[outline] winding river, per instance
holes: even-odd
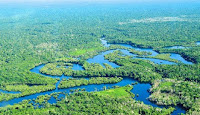
[[[176,64],[176,63],[165,60],[157,59],[153,58],[141,57],[137,57],[137,55],[133,54],[126,50],[116,49],[119,50],[125,54],[131,56],[133,56],[133,58],[138,59],[142,59],[151,61],[157,64],[167,64],[171,65],[172,64]],[[116,44],[119,45],[129,48],[133,49],[137,51],[144,51],[149,52],[152,54],[147,56],[155,56],[159,54],[159,53],[150,48],[144,48],[134,47],[128,44]],[[179,54],[174,53],[170,53],[170,58],[175,59],[181,62],[181,63],[188,64],[194,64],[191,62],[186,60]],[[112,44],[108,44],[106,40],[103,38],[101,39],[100,39],[102,43],[105,47],[108,47]],[[110,53],[114,51],[111,50],[106,52],[110,52]],[[181,48],[185,48],[186,47],[180,46]],[[93,57],[93,62],[95,62],[95,60]],[[168,47],[169,49],[173,47]],[[179,46],[174,46],[177,47],[179,48]],[[101,63],[103,63],[102,60]],[[114,45],[116,45],[115,43]],[[96,63],[98,63],[97,61]]]
[[[65,75],[59,76],[55,76],[47,75],[40,73],[40,69],[46,65],[42,64],[30,70],[32,72],[48,77],[54,78],[59,78],[60,80],[55,84],[56,86],[55,90],[38,93],[31,95],[13,99],[8,101],[4,101],[0,102],[0,107],[3,107],[7,105],[13,105],[13,104],[21,102],[22,100],[29,99],[33,99],[37,98],[37,96],[49,94],[48,95],[52,94],[50,93],[60,92],[64,92],[70,94],[70,90],[74,90],[78,88],[85,88],[87,92],[99,91],[103,90],[104,85],[105,86],[107,87],[120,86],[125,86],[129,84],[131,84],[138,81],[131,78],[124,77],[122,81],[117,83],[111,84],[98,84],[83,86],[74,87],[70,88],[63,89],[59,89],[58,86],[63,78],[69,79],[70,78],[74,78],[70,76],[63,76]],[[136,85],[134,85],[134,87],[131,91],[132,93],[137,94],[140,96],[135,96],[135,99],[139,101],[143,101],[145,104],[150,105],[154,107],[161,107],[159,108],[168,107],[166,106],[159,106],[152,102],[147,99],[150,95],[151,94],[147,91],[150,89],[151,85],[147,83],[140,83],[140,82]],[[110,65],[114,68],[120,67],[117,64],[110,62],[104,58],[105,55],[111,53],[116,50],[110,50],[101,53],[98,55],[93,57],[93,58],[86,60],[90,63],[98,63],[102,65],[104,67],[103,63],[106,63]],[[152,49],[148,48],[149,49],[144,48],[140,48],[134,47],[130,45],[124,44],[117,44],[119,45],[134,49],[140,51],[145,51],[153,53],[151,55],[151,56],[155,56],[159,54]],[[139,58],[142,59],[149,60],[157,64],[176,64],[176,63],[164,60],[149,58],[148,58],[142,57],[144,58]],[[176,59],[185,64],[192,64],[192,62],[189,62],[187,61],[178,54],[171,53],[171,58]],[[178,106],[175,106],[176,110],[172,113],[172,115],[176,115],[179,113],[185,113],[185,111],[182,107]],[[127,50],[122,49],[118,49],[126,55],[134,56],[132,57],[134,58],[138,58],[137,55],[131,53]],[[72,69],[75,70],[83,70],[82,66],[77,64],[74,64]],[[102,44],[106,47],[108,47],[112,44],[108,44],[106,40],[102,38],[101,40]],[[56,99],[54,97],[50,97],[52,98],[47,102],[52,103],[56,103]],[[10,93],[14,94],[15,93],[20,93],[18,92],[9,92],[1,90],[0,91],[1,92],[6,93]],[[88,79],[90,78],[85,78]],[[61,98],[63,95],[62,93],[62,95]]]

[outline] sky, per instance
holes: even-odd
[[[148,2],[196,2],[200,1],[200,0],[0,0],[0,3],[63,3],[61,2],[70,3],[79,3],[83,2],[94,3],[107,3],[105,2],[112,3],[119,3],[123,2],[121,3],[134,2],[132,3],[137,2],[137,3]]]

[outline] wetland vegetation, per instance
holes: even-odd
[[[175,115],[179,113],[191,115],[196,114],[200,114],[200,83],[200,47],[199,43],[200,39],[200,12],[198,4],[175,3],[170,5],[158,4],[153,4],[149,5],[145,4],[113,4],[73,5],[66,4],[58,6],[51,5],[47,7],[41,6],[13,6],[11,5],[1,6],[0,13],[0,107],[0,114],[12,114],[16,115],[23,114],[105,114],[136,114]]]

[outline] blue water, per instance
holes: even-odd
[[[138,56],[135,54],[131,53],[127,50],[122,49],[118,49],[124,54],[130,56]]]
[[[82,66],[78,64],[73,64],[72,69],[75,70],[84,70]],[[69,68],[71,66],[66,66],[66,68]],[[59,67],[58,65],[57,67]]]
[[[84,70],[82,66],[78,64],[73,64],[72,67],[73,70]],[[69,68],[71,66],[66,66],[66,68]],[[58,67],[58,66],[57,65],[57,67]]]
[[[84,88],[88,91],[102,90],[103,86],[111,87],[109,86],[114,85],[124,86],[132,82],[136,81],[130,78],[124,78],[124,80],[118,83],[114,84],[110,84],[92,85],[76,87],[65,89],[58,89],[58,85],[59,85],[61,79],[65,78],[68,79],[72,77],[66,76],[54,76],[42,74],[38,71],[45,65],[41,65],[34,68],[30,71],[32,72],[43,75],[47,77],[55,78],[59,78],[60,79],[56,84],[56,89],[52,91],[49,91],[32,95],[14,99],[13,100],[0,102],[0,106],[4,106],[9,104],[14,105],[12,104],[20,102],[24,99],[33,99],[40,95],[50,94],[56,92],[63,92],[70,93],[70,89]],[[153,105],[151,106],[158,107],[162,107],[150,102],[146,99],[150,94],[146,91],[152,86],[149,84],[144,84],[138,83],[140,84],[135,85],[133,90],[130,91],[136,94],[139,94],[139,97],[135,97],[136,99],[142,101],[146,104]],[[53,10],[51,14],[53,14],[48,16],[48,17],[56,20],[60,23],[62,21],[62,17],[66,18],[72,16],[67,14],[78,14],[76,15],[80,17],[80,15],[76,12],[78,11],[71,11],[70,12],[71,8],[69,8],[70,10],[62,14],[66,14],[64,16],[60,15],[59,12],[64,11],[63,9],[57,12]],[[26,15],[16,16],[17,12],[24,12],[24,10],[20,10],[14,9],[16,10],[14,13],[12,8],[9,12],[6,10],[2,10],[5,11],[3,14],[7,17],[7,15],[12,15],[12,14],[16,17],[13,17],[14,19],[13,20],[18,20],[29,18],[30,18],[34,20],[36,19],[31,17],[33,16],[27,16],[31,14]],[[100,63],[104,67],[103,63],[107,63],[111,65],[113,68],[120,67],[114,63],[109,62],[109,61],[104,59],[104,57],[103,57],[105,54],[102,55],[98,57],[91,59],[88,60],[88,62],[95,63]],[[152,50],[154,49],[148,49],[133,47],[131,45],[121,44],[121,45],[132,48],[136,50],[143,51],[147,51],[152,53],[151,57],[152,56],[154,56],[158,55],[158,53],[154,51]],[[142,59],[149,60],[157,64],[175,64],[175,63],[163,60],[158,59],[146,58],[139,58]],[[153,12],[152,8],[154,9],[155,7],[151,7],[145,8],[147,6],[142,6],[141,8],[141,5],[137,6],[136,4],[137,10],[133,10],[138,12],[138,14],[144,13],[145,9]],[[179,60],[184,63],[187,64],[191,64],[193,63],[187,61],[184,59],[178,54],[173,54],[172,53],[171,58]],[[40,9],[36,9],[38,10],[33,12],[33,13],[38,14],[42,16],[42,19],[45,19],[47,15],[43,15],[39,13],[47,10],[44,10],[49,8],[46,8],[42,10]],[[128,55],[136,57],[138,55],[131,54],[129,51],[125,50],[120,50],[126,55]],[[185,113],[185,112],[182,108],[178,108],[178,110],[173,112],[173,115],[175,115],[178,113]],[[73,70],[85,70],[79,65],[73,65]],[[110,46],[105,39],[100,40],[105,47],[109,47]],[[188,7],[188,3],[179,5],[177,5],[183,9],[187,9]],[[189,7],[194,6],[198,9],[199,5],[194,3],[189,5]],[[91,13],[93,14],[100,10],[94,6],[94,12],[92,11]],[[47,21],[39,20],[35,22],[41,22],[41,24],[49,24],[47,23],[42,23]],[[54,103],[55,99],[51,98],[49,101],[50,103]],[[87,10],[87,9],[84,6],[81,10],[86,10],[88,15],[90,15]],[[17,93],[15,92],[9,92],[1,90],[0,92],[11,93]],[[130,10],[126,4],[123,9],[123,10],[126,9]],[[157,7],[155,8],[158,9],[163,9],[163,4],[162,6]],[[176,7],[172,6],[171,10],[174,11],[172,10]],[[182,48],[180,47],[174,47],[171,49],[176,48]],[[197,45],[200,45],[200,42],[197,42]],[[54,19],[56,18],[54,17],[59,16],[59,18]],[[118,6],[120,12],[122,11]],[[34,22],[31,26],[36,24]],[[168,7],[168,4],[164,5]],[[62,7],[66,9],[66,6]],[[2,22],[4,22],[4,19],[2,19]],[[58,31],[58,28],[54,29]],[[67,7],[71,7],[70,5]],[[113,12],[112,10],[109,12]],[[170,10],[169,13],[171,12]],[[121,13],[124,14],[123,12]],[[1,12],[2,15],[2,11]]]
[[[58,91],[58,87],[60,83],[62,80],[63,79],[68,79],[73,77],[69,76],[62,75],[60,78],[60,79],[56,84],[56,91]]]
[[[2,107],[8,105],[8,104],[12,105],[16,103],[18,103],[25,99],[33,99],[37,98],[37,96],[49,94],[48,95],[52,94],[50,93],[59,92],[64,92],[68,94],[72,93],[70,91],[70,90],[74,90],[78,88],[84,88],[89,92],[95,91],[99,91],[103,90],[103,88],[105,85],[108,89],[109,87],[112,88],[114,86],[125,86],[132,83],[137,82],[137,81],[131,78],[129,78],[125,77],[122,81],[114,84],[107,84],[91,85],[75,87],[64,89],[59,89],[58,86],[61,80],[61,79],[65,78],[68,79],[73,77],[71,77],[62,75],[60,80],[56,83],[56,89],[52,91],[48,91],[31,95],[23,97],[13,99],[8,101],[4,101],[0,102],[0,106]],[[150,95],[150,92],[149,94],[148,89],[150,89],[151,85],[149,84],[143,83],[139,83],[136,85],[134,85],[134,88],[130,91],[135,94],[139,94],[138,98],[136,95],[135,98],[137,100],[142,101],[146,104],[150,105],[154,107],[160,107],[162,108],[167,106],[159,106],[151,102],[147,99]],[[31,70],[32,72],[37,73],[42,75],[44,74],[39,73],[39,69],[40,69],[45,66],[43,65],[45,64],[38,66]],[[176,113],[185,113],[185,111],[184,109],[180,107],[176,107],[177,110],[172,113],[172,115],[176,115]],[[56,99],[52,97],[51,98],[51,99],[47,101],[51,103],[51,104],[56,103]],[[45,75],[48,77],[56,78],[55,76]],[[58,77],[60,77],[59,75]]]
[[[72,69],[75,70],[84,70],[82,66],[78,64],[73,64],[73,65]]]
[[[165,60],[157,59],[151,58],[139,57],[141,58],[135,57],[132,58],[135,59],[141,59],[148,60],[156,64],[165,64],[169,65],[176,64],[176,63]]]
[[[181,55],[173,53],[169,53],[171,54],[170,58],[175,59],[185,64],[193,64],[193,63],[188,61],[184,59]]]
[[[57,103],[57,101],[52,95],[51,97],[48,101],[48,103],[52,104]]]
[[[150,58],[141,57],[137,57],[137,55],[129,52],[128,50],[122,49],[117,49],[115,50],[120,50],[123,54],[130,56],[133,56],[133,59],[142,59],[151,61],[157,64],[167,64],[171,65],[172,64],[176,64],[176,63],[165,60]],[[98,55],[93,58],[86,60],[90,63],[98,63],[102,65],[103,66],[104,66],[103,63],[106,63],[110,65],[114,68],[119,67],[119,66],[114,63],[109,62],[109,61],[104,59],[104,55],[106,55],[113,52],[114,50],[110,50],[108,51],[101,53],[103,54]],[[149,56],[155,56],[159,54],[160,53],[158,53],[152,49],[150,48],[137,48],[127,44],[117,44],[128,48],[132,48],[138,51],[142,51],[151,52],[151,55]],[[180,57],[184,64],[186,62],[181,56]]]
[[[54,78],[60,78],[60,76],[56,76],[48,75],[40,73],[40,69],[44,67],[46,65],[44,64],[37,66],[29,71],[31,71],[31,72],[43,75],[44,76]]]
[[[109,47],[111,45],[109,44],[108,44],[106,40],[103,38],[100,39],[102,43],[105,47]]]
[[[75,87],[64,89],[59,89],[58,86],[60,82],[60,80],[56,85],[56,89],[52,91],[48,91],[31,95],[23,97],[13,99],[8,101],[4,101],[0,102],[0,107],[2,107],[8,105],[8,104],[13,105],[13,104],[21,102],[22,100],[29,99],[33,99],[37,98],[37,96],[49,94],[48,95],[52,94],[50,93],[60,92],[64,92],[68,94],[72,93],[70,91],[70,90],[74,90],[78,88],[84,89],[82,88],[84,88],[89,92],[95,91],[99,91],[103,90],[103,88],[105,85],[108,89],[109,87],[112,88],[114,86],[125,86],[132,83],[137,82],[137,81],[131,78],[124,77],[122,81],[117,83],[111,84],[103,84],[95,85],[97,84],[92,85],[82,86]],[[151,85],[146,83],[139,83],[136,85],[134,85],[134,88],[130,91],[135,94],[139,94],[139,97],[135,96],[135,99],[139,101],[143,101],[146,104],[150,105],[154,107],[160,107],[162,108],[166,106],[159,106],[151,102],[147,99],[150,95],[150,92],[149,94],[148,89],[150,89]],[[172,115],[177,115],[174,113],[185,113],[185,111],[184,109],[180,107],[176,107],[177,110],[172,113]],[[56,99],[52,97],[51,98],[51,99],[47,101],[51,103],[51,104],[56,103]],[[42,65],[41,65],[35,68],[40,68],[44,66]],[[62,76],[62,78],[69,78],[66,76]],[[38,71],[39,70],[35,69],[36,71],[34,72],[38,73]]]
[[[113,52],[115,50],[111,50],[104,52],[99,55],[98,55],[93,58],[86,60],[90,63],[98,63],[102,65],[104,67],[103,63],[106,63],[110,65],[114,68],[119,67],[119,66],[114,63],[110,62],[109,61],[104,59],[104,55],[106,55]],[[116,49],[119,50],[126,55],[133,56],[134,59],[142,59],[151,61],[157,64],[167,64],[171,65],[172,64],[176,64],[176,63],[165,60],[151,58],[147,58],[143,57],[142,58],[138,58],[136,54],[133,54],[128,51],[129,50],[120,49]],[[142,51],[151,52],[151,55],[149,56],[155,56],[159,54],[160,53],[158,53],[152,49],[150,48],[140,48],[134,47],[130,45],[126,44],[116,44],[118,45],[125,46],[123,47],[131,48],[138,51]],[[178,53],[177,56],[178,54],[180,59],[179,60],[184,63],[188,64],[188,62],[182,58]],[[106,47],[108,45],[106,41],[106,46],[104,45]],[[172,57],[173,59],[173,56]]]
[[[152,49],[150,48],[144,48],[134,47],[128,44],[116,44],[118,45],[125,46],[123,47],[131,48],[137,51],[143,51],[150,52],[152,54],[149,56],[154,56],[158,55],[158,53]]]
[[[120,67],[116,64],[111,62],[110,62],[103,57],[108,54],[113,52],[115,50],[108,50],[110,51],[106,51],[98,55],[93,57],[93,58],[88,59],[87,62],[92,63],[98,63],[104,67],[105,67],[104,64],[105,63],[109,64],[110,65],[114,68]]]
[[[158,59],[152,58],[141,57],[143,58],[139,57],[136,56],[138,55],[136,55],[135,54],[133,58],[136,59],[142,59],[151,61],[155,63],[156,64],[170,64],[168,65],[176,64],[176,63],[165,60]],[[148,56],[155,56],[159,54],[159,53],[150,48],[142,48],[134,47],[130,45],[126,44],[117,44],[128,48],[131,48],[138,51],[144,51],[149,52],[152,54],[150,55]],[[180,54],[170,53],[171,57],[170,55],[170,58],[175,59],[185,64],[193,64],[193,63],[188,61],[183,58]],[[126,53],[129,51],[125,50],[121,52],[125,53],[123,54],[130,55],[130,53]],[[133,56],[132,53],[131,56]],[[124,52],[125,51],[127,52]]]
[[[168,47],[164,47],[167,49],[181,49],[192,48],[190,47],[178,46],[170,46]],[[196,45],[200,45],[200,41],[198,41],[197,40]]]
[[[21,92],[8,91],[7,91],[0,89],[0,93],[4,93],[11,94],[17,94]]]
[[[40,73],[40,69],[45,66],[42,64],[30,70],[32,72],[43,75],[47,77],[55,78],[59,78],[59,81],[55,84],[56,88],[56,89],[52,91],[48,91],[31,95],[13,99],[8,101],[4,101],[0,102],[0,108],[9,104],[12,105],[16,103],[18,103],[25,99],[34,99],[38,97],[36,96],[44,95],[48,94],[49,95],[56,92],[63,92],[68,94],[73,93],[69,91],[72,90],[74,90],[78,88],[82,88],[81,89],[85,88],[87,92],[99,91],[103,90],[103,87],[106,86],[107,88],[111,88],[114,86],[125,86],[129,84],[131,84],[138,81],[135,80],[131,78],[124,77],[122,81],[117,83],[111,84],[95,84],[91,85],[74,87],[70,88],[63,89],[59,89],[58,86],[60,83],[62,79],[67,79],[72,78],[74,77],[67,76],[61,75],[63,76],[55,76],[47,75]],[[133,93],[137,95],[137,94],[140,96],[135,96],[135,98],[136,100],[144,102],[144,104],[150,105],[154,107],[161,107],[159,108],[168,107],[166,106],[159,106],[152,102],[147,99],[150,95],[151,94],[147,91],[150,89],[151,85],[147,83],[139,83],[133,86],[135,87],[130,91]],[[110,62],[104,58],[105,55],[113,52],[115,50],[111,50],[103,52],[102,53],[92,58],[87,60],[90,63],[98,63],[102,65],[104,67],[103,63],[106,63],[110,65],[115,68],[119,66],[114,63]],[[132,45],[121,44],[121,45],[129,48],[133,48],[136,50],[143,51],[147,51],[152,53],[151,57],[159,54],[151,49],[136,48],[131,46]],[[176,64],[176,63],[158,59],[147,58],[143,57],[145,58],[140,58],[138,59],[144,59],[149,60],[155,63],[160,64]],[[190,64],[190,63],[186,61],[178,54],[171,54],[171,58],[175,58],[184,63]],[[178,106],[175,106],[176,110],[172,113],[172,115],[176,115],[179,113],[185,113],[185,110],[182,108]],[[138,56],[136,55],[131,53],[127,50],[117,49],[121,51],[126,55],[133,56],[133,57],[134,58],[139,58],[134,56]],[[73,70],[84,70],[82,66],[77,64],[73,64]],[[51,97],[51,99],[47,101],[52,104],[57,102],[55,98]],[[86,78],[87,80],[90,78]]]

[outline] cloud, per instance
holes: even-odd
[[[135,19],[133,19],[127,22],[119,22],[120,25],[132,23],[147,23],[162,22],[173,22],[177,21],[181,22],[186,21],[191,21],[189,19],[178,17],[156,17],[152,18],[140,19],[139,20]]]

